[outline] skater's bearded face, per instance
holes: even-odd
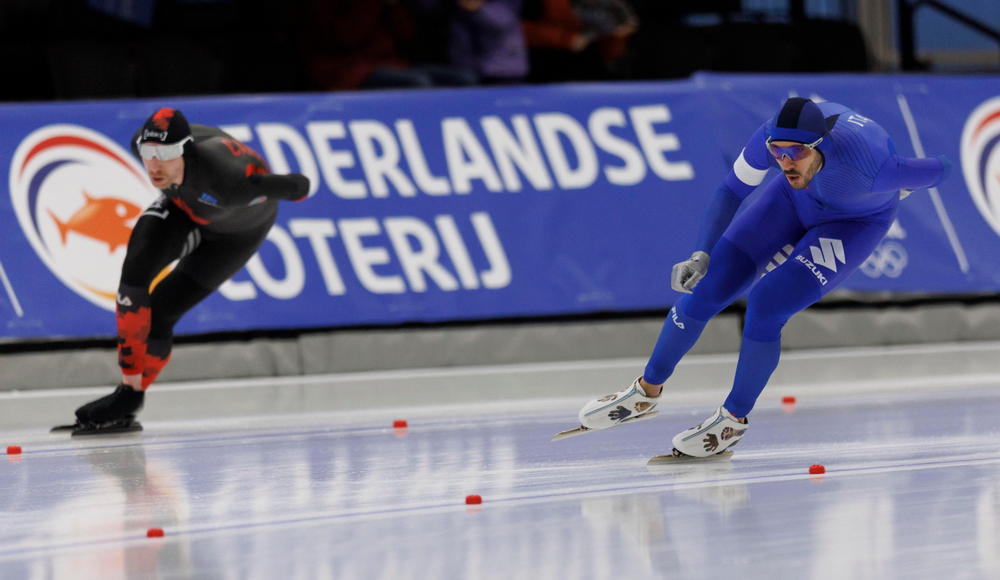
[[[142,160],[148,176],[153,185],[159,189],[167,189],[175,185],[179,185],[183,182],[184,172],[184,157],[179,157],[166,161],[161,160],[157,158],[145,159]]]
[[[823,165],[823,157],[821,153],[810,145],[789,141],[768,141],[769,150],[775,158],[789,184],[795,189],[805,189]]]

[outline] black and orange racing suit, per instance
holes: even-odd
[[[142,389],[148,388],[168,362],[173,342],[173,327],[182,316],[237,272],[256,252],[276,218],[279,200],[299,201],[308,197],[309,179],[299,174],[273,175],[259,154],[219,129],[200,125],[191,125],[193,140],[185,148],[183,183],[161,190],[163,195],[141,214],[130,236],[119,285],[116,314],[117,322],[119,365],[125,375],[142,374]],[[153,286],[154,281],[174,260],[180,260],[169,273]]]

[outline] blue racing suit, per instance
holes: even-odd
[[[828,102],[819,104],[829,131],[817,148],[823,157],[823,164],[805,189],[795,190],[782,175],[773,178],[738,218],[733,217],[744,199],[761,184],[774,160],[766,148],[766,140],[776,119],[765,122],[751,137],[709,205],[696,249],[710,253],[710,269],[691,294],[681,297],[669,314],[642,377],[651,385],[665,382],[682,356],[693,346],[708,320],[750,289],[741,347],[734,385],[723,406],[737,417],[748,415],[779,361],[781,329],[792,315],[810,306],[840,284],[865,261],[885,235],[894,220],[902,191],[935,186],[947,176],[951,164],[944,158],[908,158],[899,156],[888,134],[878,124],[844,106]],[[780,263],[760,278],[766,267]]]

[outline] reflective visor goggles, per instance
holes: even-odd
[[[161,161],[170,161],[183,156],[184,146],[187,142],[194,140],[190,135],[176,143],[170,144],[138,143],[138,149],[140,157],[145,160],[157,159]]]
[[[770,138],[766,141],[766,146],[771,155],[777,160],[781,160],[784,155],[794,161],[799,161],[807,157],[810,151],[814,149],[825,138],[821,137],[815,141],[807,144],[801,143],[795,143],[790,145],[780,146],[773,144]]]

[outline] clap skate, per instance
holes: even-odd
[[[674,447],[670,454],[655,456],[646,464],[659,464],[681,460],[698,460],[729,459],[732,454],[731,447],[740,441],[748,427],[748,423],[743,423],[721,406],[698,426],[687,429],[674,436],[672,443]]]
[[[78,420],[75,423],[53,427],[49,432],[54,433],[69,431],[72,436],[82,436],[127,433],[141,431],[143,430],[142,424],[135,420],[135,415],[130,415],[110,421],[100,422],[82,422]]]
[[[603,397],[587,403],[579,413],[580,426],[572,429],[562,431],[553,436],[551,441],[556,441],[589,432],[608,428],[626,423],[636,422],[651,418],[659,412],[655,408],[659,397],[647,397],[639,384],[641,377],[635,379],[631,385],[623,390]]]
[[[51,428],[50,432],[71,431],[72,436],[111,434],[134,432],[142,430],[142,425],[135,420],[135,414],[143,407],[145,391],[138,391],[125,384],[119,384],[114,392],[82,406],[76,410],[76,423],[58,426]]]

